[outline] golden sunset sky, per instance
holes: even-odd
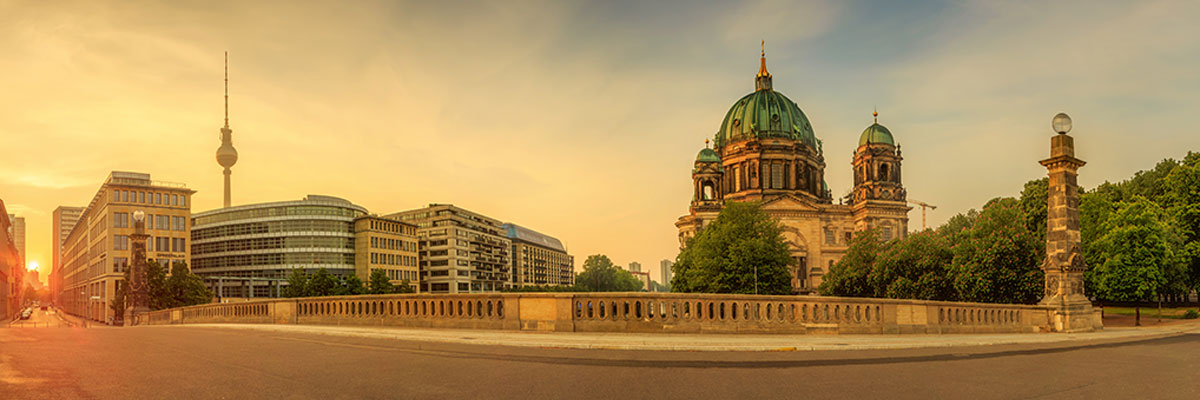
[[[10,211],[27,217],[28,260],[41,262],[44,277],[51,259],[51,212],[59,205],[84,206],[111,170],[147,172],[156,180],[183,182],[196,191],[192,212],[220,207],[222,174],[214,158],[222,116],[222,56],[229,51],[231,126],[240,158],[233,170],[234,204],[295,200],[311,193],[342,197],[380,214],[448,202],[564,240],[579,266],[589,254],[604,253],[623,266],[637,260],[658,279],[658,261],[677,254],[675,220],[688,211],[692,160],[738,98],[752,91],[761,40],[765,40],[775,88],[800,104],[824,144],[827,182],[837,198],[851,189],[850,154],[874,107],[903,147],[905,184],[911,197],[940,206],[928,216],[932,226],[998,196],[1016,196],[1024,182],[1044,176],[1052,115],[1064,110],[1074,118],[1082,186],[1124,179],[1166,157],[1178,158],[1200,146],[1194,123],[1200,104],[1198,1],[999,2],[715,1],[708,4],[640,1],[551,2],[367,1],[112,1],[0,0],[0,195]],[[910,213],[910,228],[920,228],[920,208]]]

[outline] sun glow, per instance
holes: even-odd
[[[36,271],[39,267],[39,263],[36,261],[30,261],[27,265],[27,269],[32,271]]]

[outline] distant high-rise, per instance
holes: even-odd
[[[231,207],[231,167],[236,164],[239,155],[233,146],[231,137],[232,131],[229,126],[228,109],[228,74],[227,51],[225,57],[225,112],[224,125],[221,129],[221,144],[216,153],[216,157],[218,164],[224,167],[224,207]]]
[[[628,270],[631,272],[641,272],[641,265],[639,262],[633,261],[635,262],[630,262]]]
[[[52,224],[52,246],[54,247],[52,257],[51,272],[60,271],[64,246],[67,237],[78,221],[85,207],[79,207],[59,206],[53,211]]]
[[[13,230],[13,241],[18,253],[19,259],[18,263],[24,267],[26,260],[25,233],[26,229],[24,217],[20,217],[13,214],[9,214],[9,218],[11,222]]]
[[[660,282],[664,285],[669,285],[671,281],[673,274],[672,272],[673,262],[670,260],[665,259],[660,261],[660,273],[662,281]]]

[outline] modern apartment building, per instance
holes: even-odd
[[[310,195],[301,200],[243,205],[201,212],[193,216],[192,242],[193,272],[205,279],[207,285],[220,297],[273,297],[279,292],[281,282],[297,268],[310,275],[322,267],[337,277],[345,277],[355,274],[356,255],[355,238],[355,220],[367,214],[367,210],[344,199],[330,196]]]
[[[665,286],[669,286],[672,278],[673,278],[673,273],[672,269],[673,265],[673,261],[666,259],[660,260],[660,276],[662,280],[661,283]]]
[[[78,221],[85,207],[58,206],[53,212],[52,217],[52,258],[51,271],[48,283],[53,294],[57,295],[61,289],[59,278],[62,266],[62,258],[64,249],[64,245],[67,237]]]
[[[17,216],[14,214],[8,214],[11,224],[13,230],[12,235],[13,241],[19,256],[19,263],[23,265],[26,263],[26,223],[24,217]]]
[[[505,223],[503,227],[507,237],[511,240],[512,252],[512,286],[542,285],[559,285],[568,286],[574,284],[574,261],[573,256],[569,255],[559,239],[510,223]]]
[[[407,280],[409,285],[418,290],[419,278],[417,229],[415,225],[392,219],[375,216],[364,216],[354,220],[356,258],[355,263],[355,273],[366,285],[373,270],[384,270],[392,284],[400,284]]]
[[[450,204],[432,204],[428,207],[391,214],[385,218],[395,219],[416,225],[419,248],[420,276],[420,291],[432,293],[468,293],[500,291],[511,284],[511,242],[507,237],[500,221]]]
[[[124,272],[131,266],[132,250],[130,235],[134,232],[133,213],[140,210],[146,214],[146,232],[150,237],[147,242],[147,258],[168,266],[175,261],[190,263],[190,251],[188,243],[190,237],[191,197],[194,191],[179,183],[152,181],[150,174],[130,172],[113,171],[101,186],[63,242],[62,258],[58,300],[63,309],[69,313],[97,321],[107,322],[113,313],[108,304],[124,280]]]
[[[629,262],[628,270],[631,272],[642,272],[641,270],[641,266],[640,262],[633,261],[635,262]]]

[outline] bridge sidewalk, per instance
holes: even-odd
[[[548,348],[632,350],[690,351],[807,351],[912,349],[1033,344],[1064,345],[1087,342],[1117,342],[1148,339],[1189,333],[1200,334],[1200,320],[1186,323],[1147,328],[1111,328],[1096,332],[1078,333],[900,335],[773,335],[751,334],[661,334],[639,333],[582,333],[433,329],[304,325],[240,324],[202,324],[147,326],[134,329],[171,329],[175,327],[207,327],[285,333],[294,333],[441,343]]]

